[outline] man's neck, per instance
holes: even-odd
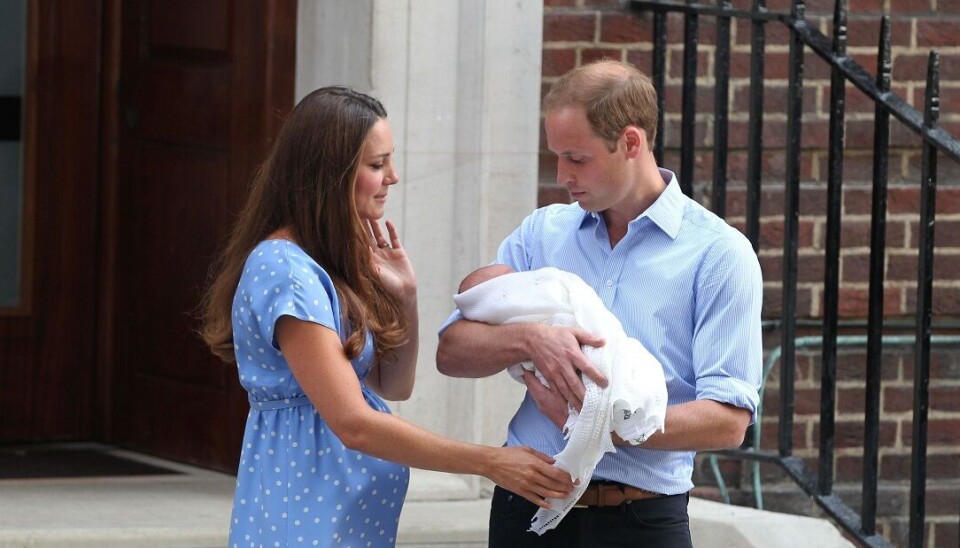
[[[652,206],[667,187],[667,183],[664,179],[655,163],[651,162],[648,167],[638,174],[639,180],[632,186],[635,190],[633,198],[624,208],[612,208],[602,212],[602,217],[605,223],[610,240],[611,247],[615,247],[618,242],[625,236],[628,230],[629,223],[635,219]]]

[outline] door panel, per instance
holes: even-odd
[[[128,309],[121,303],[123,321],[137,329],[130,329],[132,346],[140,355],[135,369],[142,374],[223,388],[236,383],[232,368],[228,371],[215,362],[211,364],[207,352],[192,329],[193,323],[191,313],[199,299],[200,284],[205,278],[216,242],[208,236],[222,234],[230,221],[225,207],[214,205],[229,203],[229,155],[223,151],[211,151],[182,146],[175,146],[144,139],[140,144],[136,162],[138,174],[128,207],[130,229],[125,235],[129,268],[141,273],[137,283],[130,283],[126,298],[137,303],[139,310]]]
[[[24,265],[20,308],[0,310],[0,442],[90,439],[93,434],[97,304],[98,182],[98,154],[101,38],[100,1],[68,2],[38,0],[27,3],[26,70],[23,110],[23,163],[24,183],[22,259]]]
[[[152,3],[149,9],[150,46],[155,49],[165,47],[177,49],[202,50],[227,54],[231,50],[229,45],[231,4],[228,0],[166,0]]]
[[[196,334],[195,313],[210,265],[243,201],[255,167],[263,158],[277,126],[276,111],[285,112],[292,106],[295,3],[287,1],[246,2],[241,0],[137,1],[121,2],[117,161],[112,312],[114,427],[115,440],[133,449],[228,471],[235,471],[247,406],[234,366],[214,359]]]
[[[153,141],[164,141],[191,146],[202,146],[228,149],[230,145],[231,115],[231,71],[229,65],[207,66],[184,66],[172,60],[164,60],[144,69],[142,87],[150,93],[136,105],[129,105],[135,109],[130,111],[136,118],[126,122],[139,125],[143,138]]]

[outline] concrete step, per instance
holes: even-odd
[[[5,547],[210,547],[225,547],[235,477],[132,453],[117,451],[118,455],[177,470],[181,474],[169,475],[93,478],[0,480],[0,546]],[[471,481],[452,476],[416,471],[401,517],[398,545],[440,548],[485,547],[489,500],[472,498],[476,490]],[[697,548],[774,547],[794,547],[798,538],[804,538],[804,545],[827,548],[851,546],[830,523],[824,520],[772,513],[691,498],[691,529]],[[466,500],[436,500],[446,498]]]

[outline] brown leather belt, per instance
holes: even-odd
[[[613,507],[621,505],[625,502],[649,499],[665,496],[661,494],[614,482],[591,482],[573,508],[600,507]]]

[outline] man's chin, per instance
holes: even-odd
[[[588,203],[584,203],[583,201],[578,200],[574,202],[582,209],[587,212],[594,213],[599,213],[600,211],[595,207]]]

